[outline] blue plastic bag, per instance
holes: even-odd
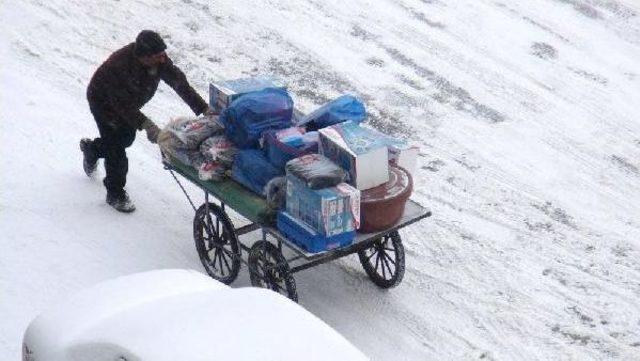
[[[299,126],[306,125],[307,130],[316,130],[349,120],[359,123],[365,120],[366,116],[365,108],[362,102],[355,97],[350,95],[343,95],[322,106],[315,111],[304,117],[300,121]]]
[[[274,178],[283,176],[284,172],[271,164],[267,159],[263,152],[255,149],[247,149],[239,152],[235,157],[232,169],[232,179],[248,188],[254,192],[262,196],[266,194],[265,186]]]
[[[244,94],[232,102],[229,107],[224,110],[219,119],[223,124],[225,128],[225,135],[238,147],[243,149],[250,148],[257,148],[263,132],[270,129],[280,129],[290,127],[293,110],[293,101],[285,89],[269,88]]]

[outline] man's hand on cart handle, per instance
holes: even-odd
[[[150,142],[155,144],[157,143],[157,139],[160,132],[160,130],[158,126],[152,121],[150,119],[146,119],[142,124],[142,130],[143,128],[146,132],[147,137]]]

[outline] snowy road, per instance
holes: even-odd
[[[117,214],[105,205],[100,177],[88,180],[81,171],[78,139],[97,134],[83,94],[92,72],[110,52],[133,40],[142,28],[158,29],[166,38],[170,55],[204,97],[209,80],[273,73],[287,80],[299,108],[306,111],[346,91],[365,98],[372,126],[414,140],[422,147],[414,199],[430,207],[435,216],[402,232],[407,252],[407,273],[399,288],[383,292],[368,281],[355,256],[296,275],[302,305],[332,326],[374,360],[640,360],[640,4],[632,0],[441,1],[437,0],[369,1],[153,1],[7,0],[0,2],[0,240],[0,359],[18,359],[21,335],[28,322],[51,301],[103,279],[154,268],[201,268],[191,238],[191,210],[168,174],[161,167],[157,150],[142,135],[129,151],[130,167],[128,189],[139,209],[132,215]],[[168,87],[164,86],[143,111],[161,124],[190,111]],[[233,287],[250,285],[245,271]]]

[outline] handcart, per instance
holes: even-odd
[[[242,262],[248,267],[251,285],[271,289],[288,297],[297,302],[298,298],[295,281],[293,277],[294,273],[352,254],[357,253],[364,270],[374,284],[382,288],[390,288],[399,284],[403,278],[405,267],[405,252],[398,230],[431,215],[429,210],[409,199],[406,204],[403,216],[395,225],[380,232],[364,234],[359,233],[350,245],[317,253],[309,253],[281,234],[269,221],[273,215],[265,200],[231,179],[219,181],[204,181],[199,179],[197,170],[169,156],[163,156],[163,163],[181,188],[195,212],[193,224],[193,235],[199,257],[207,273],[213,278],[226,284],[232,283],[238,275]],[[176,175],[177,173],[204,191],[204,202],[200,207],[196,207],[188,193]],[[236,228],[227,214],[227,206],[248,220],[249,224]],[[238,236],[261,230],[261,239],[250,246],[240,241]],[[283,247],[288,248],[293,255],[287,259],[283,253]],[[212,198],[216,198],[219,203],[213,202]]]

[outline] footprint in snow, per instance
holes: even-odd
[[[558,51],[552,46],[546,43],[542,42],[534,42],[531,47],[531,51],[533,55],[540,58],[544,60],[550,60],[558,58]]]

